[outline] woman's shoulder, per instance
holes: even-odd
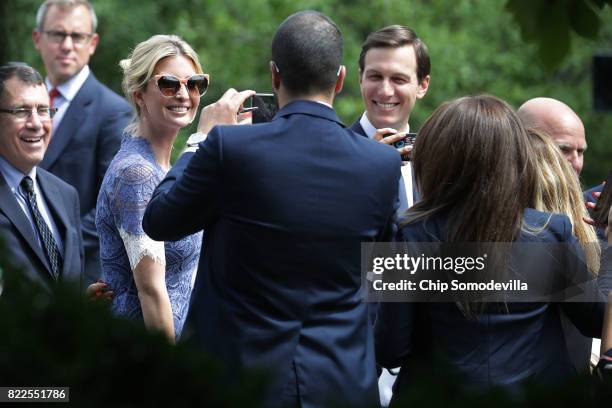
[[[447,225],[448,221],[448,216],[444,214],[436,214],[430,217],[420,219],[409,223],[401,225],[398,232],[398,236],[399,240],[414,242],[433,242],[444,241],[444,240],[448,233],[448,229]]]
[[[533,240],[534,237],[541,241],[566,241],[572,233],[572,225],[569,218],[563,214],[551,213],[537,210],[530,208],[526,208],[523,217],[523,225],[521,229],[521,235],[519,240]]]
[[[128,183],[144,182],[154,177],[159,178],[159,170],[146,154],[138,150],[124,144],[113,160],[108,170],[115,178]]]

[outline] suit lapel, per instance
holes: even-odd
[[[49,265],[39,242],[37,234],[32,225],[15,198],[4,177],[0,173],[0,209],[6,216],[19,232],[36,254],[49,273],[51,273]]]
[[[52,138],[43,160],[38,166],[47,169],[59,158],[66,147],[77,132],[80,126],[87,117],[87,106],[93,101],[95,80],[91,72],[87,79],[70,104]]]
[[[72,252],[74,247],[73,243],[74,239],[74,234],[69,234],[71,224],[66,209],[65,202],[56,185],[49,179],[49,174],[39,169],[37,175],[37,182],[43,194],[44,198],[62,238],[64,251],[62,255],[63,264],[62,269],[62,276],[67,276],[66,268],[70,267],[69,259],[73,256]]]
[[[362,136],[367,137],[367,136],[358,118],[351,126],[350,129],[355,132],[361,135]]]

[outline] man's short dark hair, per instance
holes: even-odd
[[[365,57],[368,51],[373,48],[397,48],[412,45],[415,51],[417,68],[417,79],[420,84],[425,77],[429,75],[431,70],[430,59],[427,47],[414,31],[404,26],[398,25],[391,25],[369,34],[362,47],[359,59],[359,67],[362,75],[364,71]]]
[[[0,66],[0,98],[2,97],[6,81],[10,80],[11,78],[16,77],[26,84],[35,85],[44,85],[43,79],[39,72],[26,64],[21,62],[10,62],[5,65]]]
[[[281,81],[290,94],[297,95],[307,95],[319,92],[331,92],[336,83],[339,69],[342,62],[343,50],[343,44],[341,32],[335,23],[324,14],[314,11],[302,11],[289,16],[278,28],[272,42],[272,58],[278,69]]]

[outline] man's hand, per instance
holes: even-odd
[[[217,125],[233,125],[238,124],[238,114],[239,110],[247,98],[255,94],[254,90],[247,90],[239,92],[231,87],[219,100],[203,108],[199,118],[198,131],[205,134],[209,133],[212,128]]]
[[[374,139],[384,144],[393,146],[393,142],[394,143],[403,139],[407,135],[404,133],[398,133],[396,129],[390,128],[382,128],[377,130],[374,136]],[[406,145],[406,146],[395,150],[399,152],[403,159],[407,157],[410,152],[412,151],[413,147],[412,145]]]
[[[109,303],[112,301],[112,297],[114,293],[110,288],[107,283],[100,280],[88,286],[86,290],[86,297],[91,300],[101,299]]]
[[[594,210],[596,206],[598,200],[601,194],[601,192],[593,192],[591,193],[592,197],[596,200],[594,202],[586,201],[585,205],[589,211]],[[588,217],[583,217],[583,219],[586,223],[595,227],[603,227],[599,225],[598,225],[595,220],[593,220],[590,216]],[[603,186],[605,186],[605,182],[604,181]]]

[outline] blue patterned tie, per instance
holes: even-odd
[[[28,202],[38,231],[40,235],[47,258],[49,260],[54,278],[57,280],[60,274],[60,259],[58,247],[50,229],[39,210],[36,201],[36,197],[33,186],[33,181],[28,175],[22,179],[20,184],[27,194]]]

